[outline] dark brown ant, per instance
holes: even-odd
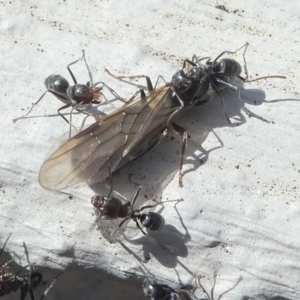
[[[151,282],[147,279],[145,279],[143,286],[144,294],[149,297],[153,300],[197,300],[195,296],[189,291],[185,289],[181,288],[182,289],[176,289],[176,290],[165,284],[158,283],[154,282]]]
[[[101,103],[100,98],[102,96],[107,100],[103,94],[101,90],[105,87],[109,90],[112,95],[122,102],[127,102],[121,97],[112,89],[103,82],[100,81],[94,84],[91,72],[87,63],[84,50],[82,50],[83,54],[82,57],[71,63],[67,67],[69,73],[73,80],[74,85],[70,85],[68,81],[63,76],[54,74],[49,76],[45,79],[44,83],[46,87],[46,91],[42,95],[32,106],[26,114],[20,117],[13,119],[13,122],[26,118],[32,110],[43,98],[47,92],[49,92],[54,95],[57,99],[61,101],[65,104],[57,110],[57,113],[71,126],[72,113],[74,109],[85,114],[90,115],[88,112],[78,109],[81,107],[88,104],[94,104],[98,105]],[[76,79],[73,73],[70,68],[71,65],[76,64],[79,60],[84,60],[89,75],[90,81],[85,84],[78,84]],[[68,107],[72,107],[70,114],[70,121],[60,112]]]
[[[201,280],[202,276],[200,275],[195,278],[196,282],[195,281],[195,285],[191,290],[186,287],[182,287],[178,289],[174,289],[166,284],[159,283],[155,282],[151,282],[147,277],[144,281],[143,288],[145,295],[151,298],[151,300],[198,300],[198,298],[194,295],[196,288],[200,287],[205,295],[206,298],[200,298],[199,300],[210,300],[214,300],[214,296],[213,294],[216,282],[216,278],[217,274],[215,272],[214,277],[214,283],[212,288],[210,294],[208,292],[203,286],[200,280]],[[217,300],[219,300],[227,293],[234,289],[241,281],[243,277],[239,277],[235,284],[231,288],[224,292],[219,296]]]
[[[24,300],[29,293],[31,300],[35,300],[34,293],[33,291],[41,284],[43,277],[42,273],[36,272],[31,271],[32,266],[28,265],[24,267],[14,275],[10,273],[7,266],[12,260],[11,260],[0,267],[0,297],[10,294],[12,292],[16,292],[20,289],[20,299]],[[44,292],[40,299],[41,300],[45,297],[53,286],[58,276],[63,272],[59,272],[56,276],[50,285]],[[10,234],[6,240],[0,252],[0,256],[2,254],[11,234]],[[28,269],[26,268],[30,267],[30,271],[22,276],[19,275],[22,271]]]
[[[181,78],[187,77],[193,80],[188,92],[185,96],[190,97],[190,101],[195,105],[199,105],[205,103],[211,99],[208,96],[212,90],[216,92],[222,101],[222,106],[225,107],[225,103],[221,91],[228,87],[234,90],[239,90],[238,87],[232,84],[231,83],[234,78],[238,78],[243,82],[251,82],[271,78],[277,78],[286,79],[285,76],[274,75],[261,77],[250,80],[247,78],[249,77],[247,67],[245,56],[249,43],[247,43],[235,51],[222,51],[212,62],[210,57],[205,57],[200,59],[195,55],[193,55],[192,60],[184,59],[183,68],[174,75],[173,80],[182,80]],[[229,58],[225,58],[219,59],[225,54],[234,54],[242,49],[244,47],[243,58],[246,77],[245,78],[241,76],[242,68],[240,64],[236,60]],[[257,118],[265,122],[270,123],[269,121],[255,114],[245,107],[243,105],[241,108],[248,116]],[[226,111],[225,112],[228,122],[231,123],[230,119]],[[206,64],[202,64],[201,61],[206,59]]]
[[[158,231],[165,225],[165,221],[163,217],[158,213],[153,212],[141,213],[143,210],[156,207],[156,206],[166,202],[177,201],[182,201],[180,200],[171,200],[157,203],[153,205],[145,205],[138,209],[134,209],[133,207],[141,189],[141,187],[139,187],[134,196],[132,201],[130,202],[123,203],[119,198],[111,196],[113,189],[112,176],[110,166],[109,169],[109,179],[111,188],[107,196],[98,195],[94,195],[91,199],[92,204],[100,214],[100,218],[110,220],[120,218],[124,219],[116,228],[113,233],[113,234],[120,229],[123,224],[127,221],[131,219],[135,222],[138,229],[146,236],[149,235],[142,229],[141,225],[147,229],[154,231]]]

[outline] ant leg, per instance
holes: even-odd
[[[195,55],[193,55],[192,61],[188,59],[185,59],[183,63],[182,70],[192,67],[197,65],[194,61],[194,59],[193,61]],[[198,57],[197,60],[198,62]]]
[[[154,87],[155,90],[158,84],[159,79],[160,79],[165,83],[163,84],[167,85],[167,82],[160,74],[157,79]]]
[[[113,189],[113,182],[111,168],[109,163],[108,166],[109,178],[110,190],[107,196],[107,199],[109,199],[112,193]]]
[[[221,100],[222,106],[224,110],[227,120],[229,124],[232,124],[232,122],[231,122],[229,117],[226,111],[224,98],[223,97],[221,93],[216,86],[209,76],[208,77],[208,78],[212,86],[212,88],[216,93],[217,91],[217,93]]]
[[[154,143],[150,145],[151,146],[147,148],[147,152],[149,152],[155,148],[156,146],[160,144],[163,139],[164,139],[167,134],[169,130],[170,129],[166,128],[159,134],[159,137]],[[132,183],[134,183],[133,181]],[[156,136],[155,137],[156,139]]]
[[[187,146],[187,137],[188,139],[187,131],[182,127],[174,123],[172,123],[173,129],[183,137],[182,144],[181,154],[181,158],[179,170],[179,186],[182,187],[183,187],[183,184],[182,179],[183,175],[182,171],[185,154]]]
[[[69,125],[70,123],[60,112],[60,111],[65,109],[73,105],[70,103],[68,104],[67,104],[61,107],[57,110],[57,112]]]
[[[48,91],[49,90],[45,91],[39,99],[34,103],[26,114],[17,118],[13,119],[13,121],[14,123],[21,119],[26,118],[27,115],[30,114],[30,113],[33,109],[42,99]]]
[[[144,262],[146,261],[144,261],[139,257],[129,248],[123,243],[122,242],[122,241],[117,238],[116,239],[116,240],[128,253],[132,255],[134,259],[135,259],[149,272],[147,268],[145,267]],[[144,272],[140,266],[138,267],[142,270],[143,274]],[[125,239],[127,238],[124,235]]]
[[[31,300],[35,300],[34,293],[33,294],[33,290],[30,286],[29,288],[29,292],[31,299]],[[22,296],[22,291],[21,294],[21,300],[25,300],[26,296],[28,292],[27,291],[23,293],[25,294]]]
[[[216,80],[218,82],[223,84],[227,86],[233,90],[237,91],[238,89],[238,87],[229,83],[229,82],[224,81],[221,79],[217,77]]]
[[[286,77],[284,76],[279,75],[275,75],[265,76],[249,80],[249,75],[247,67],[246,59],[245,56],[247,48],[249,44],[247,43],[243,46],[246,46],[243,54],[244,66],[245,73],[246,75],[244,79],[242,76],[236,76],[239,78],[243,81],[246,82],[252,82],[265,79],[271,78],[275,78],[286,79]],[[242,48],[241,46],[240,50]],[[237,52],[239,50],[238,48]]]
[[[70,68],[71,65],[75,64],[79,61],[84,60],[86,62],[85,58],[85,54],[84,50],[82,50],[83,54],[82,57],[71,63],[67,65],[67,68],[69,72],[71,77],[72,77],[74,84],[77,84],[77,81],[73,73]],[[90,79],[92,78],[91,75],[89,68],[87,65],[87,62],[86,65],[89,73]]]
[[[198,284],[208,298],[208,299],[213,300],[213,292],[214,286],[211,291],[211,295],[208,294],[208,293],[201,283],[200,279],[203,277],[200,275],[198,277],[197,275]]]
[[[206,59],[205,65],[206,64],[208,65],[211,64],[211,57],[205,57],[199,58],[195,55],[193,55],[192,60],[194,62],[199,66],[200,65],[200,61],[204,60]]]
[[[195,55],[193,55],[193,59],[192,57],[193,61],[194,61],[198,63],[198,62],[206,59],[206,61],[207,59],[206,64],[210,62],[211,61],[211,57],[205,57],[199,58]]]
[[[21,300],[25,299],[28,292],[28,290],[31,298],[31,300],[35,300],[33,290],[34,289],[32,283],[32,273],[34,270],[34,265],[32,264],[31,263],[29,259],[29,252],[25,242],[23,242],[23,246],[27,262],[28,262],[28,266],[24,267],[27,268],[29,265],[29,278],[28,287],[25,289],[21,289]]]
[[[114,235],[121,227],[127,220],[131,219],[131,215],[127,217],[116,227],[117,228],[113,231],[112,235]],[[132,208],[138,196],[141,189],[141,187],[139,187],[135,194],[133,199],[131,205],[130,204],[131,208]],[[110,167],[109,165],[109,173],[111,177]],[[111,180],[112,180],[112,178],[108,178]],[[111,190],[112,192],[112,187]]]
[[[258,119],[262,121],[267,123],[271,123],[270,121],[254,113],[250,110],[247,108],[243,106],[240,108],[247,114],[249,118],[253,117]]]
[[[49,292],[52,288],[56,282],[57,278],[64,272],[62,271],[58,273],[50,285],[45,291],[41,297],[40,300],[41,300],[48,295]]]
[[[114,78],[122,81],[122,79],[127,79],[131,80],[137,78],[145,78],[147,85],[148,92],[153,90],[153,86],[150,77],[145,75],[115,75],[111,73],[108,69],[105,69],[105,70],[108,74]]]
[[[71,104],[73,103],[69,103],[61,107],[57,110],[57,112],[66,122],[76,130],[75,126],[73,126],[71,122],[72,114],[72,113],[74,109],[79,110],[76,107],[80,105],[80,103],[76,105],[73,107],[72,107],[70,115],[70,121],[67,120],[60,112],[60,111],[65,109],[73,105]],[[82,111],[79,112],[87,114],[86,112]]]
[[[57,112],[69,125],[70,126],[69,131],[69,136],[71,136],[71,127],[73,127],[77,133],[76,127],[72,125],[72,117],[73,109],[76,109],[76,105],[71,109],[70,116],[70,121],[67,120],[60,112],[60,111],[65,109],[73,105],[71,104],[73,103],[68,103],[70,104],[67,104],[58,109]]]
[[[109,92],[117,99],[125,103],[128,103],[128,100],[125,99],[117,94],[117,92],[115,91],[106,84],[103,82],[98,82],[93,86],[98,86],[96,85],[101,84],[108,89]]]
[[[224,81],[219,78],[217,78],[217,81],[225,85],[234,90],[237,90],[238,92],[240,104],[241,109],[250,117],[253,117],[258,119],[264,122],[269,123],[271,122],[267,120],[254,113],[250,110],[244,106],[242,105],[241,101],[240,90],[239,88],[235,86],[230,84],[230,83]],[[214,89],[219,95],[220,96],[222,101],[222,105],[224,106],[224,100],[219,90],[218,89]],[[230,124],[231,124],[231,122],[225,110],[225,113]]]
[[[240,89],[238,89],[238,92],[240,104],[241,109],[247,114],[249,118],[253,117],[258,119],[262,121],[268,123],[272,123],[269,120],[265,119],[262,117],[254,113],[243,105],[242,105],[240,93]]]
[[[165,203],[172,202],[176,202],[175,207],[179,201],[180,202],[185,201],[182,199],[178,199],[176,200],[169,200],[157,202],[156,204],[150,205],[146,205],[141,207],[140,209],[136,210],[137,213],[138,211],[138,213],[144,210],[144,209],[153,208],[159,205],[161,205]]]
[[[243,277],[241,276],[240,276],[234,285],[230,288],[221,294],[219,295],[218,299],[220,299],[226,294],[233,290],[233,289],[237,287],[238,284],[242,281]]]
[[[85,55],[85,52],[82,48],[82,52],[83,54],[82,59],[84,60],[86,67],[87,68],[90,80],[90,83],[93,88],[93,79],[92,74],[88,65]]]
[[[116,232],[120,229],[125,222],[131,219],[131,216],[130,216],[126,218],[116,227],[116,228],[112,233],[111,235],[114,236]]]
[[[29,258],[29,252],[25,242],[23,242],[23,246],[27,262],[28,262],[28,266],[30,267],[30,271],[31,273],[34,269],[33,266],[30,261]]]
[[[79,133],[78,132],[75,126],[72,125],[72,118],[74,109],[75,109],[80,112],[88,115],[89,116],[91,115],[89,114],[88,113],[83,111],[80,111],[76,108],[81,104],[76,104],[78,105],[73,106],[70,112],[70,121],[68,122],[69,126],[69,138],[71,138],[71,128],[73,127],[75,131],[75,135]]]
[[[247,80],[249,76],[248,70],[247,68],[246,55],[246,51],[249,44],[245,47],[243,54],[244,66],[245,73],[246,75],[245,79]]]
[[[131,203],[131,208],[133,208],[135,202],[139,194],[141,189],[142,189],[141,185],[137,190],[135,194]]]
[[[12,233],[10,233],[5,242],[0,252],[0,256],[1,256],[3,252],[10,237]]]
[[[245,78],[241,76],[236,76],[240,79],[244,82],[250,83],[248,82],[253,82],[261,80],[269,79],[270,78],[275,78],[284,79],[288,78],[286,76],[276,75],[268,75],[270,76],[265,76],[256,78],[249,80],[247,79],[247,75]]]
[[[249,44],[248,42],[246,43],[242,46],[236,50],[234,51],[224,51],[216,57],[212,63],[214,65],[217,60],[222,56],[225,54],[234,54],[240,50],[245,47],[244,53],[243,57],[244,56],[247,48],[248,48]]]

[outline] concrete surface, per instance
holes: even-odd
[[[27,263],[22,245],[26,242],[31,263],[35,263],[44,275],[44,282],[35,294],[36,300],[60,270],[64,270],[46,299],[143,299],[141,266],[147,275],[176,288],[186,284],[194,284],[194,276],[203,275],[202,283],[207,290],[211,289],[216,275],[214,299],[249,300],[291,300],[300,298],[299,183],[300,172],[299,87],[299,27],[300,5],[297,1],[285,2],[276,0],[256,1],[146,1],[138,2],[126,0],[104,1],[81,1],[73,0],[44,2],[33,1],[2,1],[0,12],[1,93],[0,200],[0,246],[12,232],[4,254],[0,259],[2,264],[15,252],[22,261],[11,268],[14,273]],[[242,119],[240,126],[228,125],[218,97],[207,104],[191,110],[177,121],[188,130],[189,136],[183,188],[178,187],[178,167],[180,158],[181,138],[173,132],[155,149],[119,171],[114,177],[114,189],[131,200],[138,185],[144,186],[137,205],[151,199],[185,199],[177,205],[179,216],[172,203],[167,203],[162,211],[167,224],[163,231],[156,237],[168,250],[140,235],[131,242],[122,241],[139,258],[145,262],[145,268],[119,244],[107,240],[98,229],[90,199],[95,192],[105,194],[109,191],[102,185],[90,187],[84,184],[68,189],[67,194],[45,191],[38,185],[37,177],[41,164],[69,132],[67,124],[58,116],[45,118],[40,116],[55,114],[61,104],[49,93],[33,111],[30,118],[13,123],[12,119],[24,114],[45,90],[42,82],[49,74],[61,74],[72,82],[65,66],[81,56],[81,49],[85,49],[88,61],[95,80],[103,80],[124,97],[128,97],[138,88],[115,80],[104,73],[104,67],[116,73],[149,75],[154,82],[160,74],[169,81],[184,59],[194,55],[215,57],[224,50],[235,50],[246,42],[250,43],[246,58],[251,77],[270,75],[286,75],[287,80],[271,79],[245,84],[241,91],[242,104],[273,123],[267,124],[243,114],[236,91],[223,91],[229,115]],[[86,83],[89,79],[84,63],[78,63],[72,68],[79,82]],[[109,112],[121,104],[114,100],[100,109]],[[20,299],[18,292],[10,295],[7,299]],[[204,297],[201,289],[197,288],[196,297]],[[242,62],[242,57],[239,52],[234,58]],[[127,229],[135,235],[139,233],[136,229]],[[132,83],[144,85],[144,81]]]

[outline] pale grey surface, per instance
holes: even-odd
[[[141,299],[141,279],[135,283],[136,274],[142,275],[135,260],[119,244],[109,244],[96,229],[90,199],[94,192],[84,185],[70,189],[75,201],[69,200],[68,195],[44,191],[37,182],[37,174],[43,161],[69,128],[61,118],[33,118],[13,123],[12,119],[25,113],[44,91],[43,82],[48,75],[55,73],[65,76],[71,81],[65,65],[81,56],[81,49],[85,49],[94,78],[108,83],[124,97],[129,97],[137,88],[117,81],[104,74],[104,67],[116,72],[127,74],[147,74],[155,81],[159,74],[169,80],[185,58],[194,55],[215,57],[224,50],[235,50],[246,42],[251,43],[246,56],[251,77],[279,74],[288,76],[286,80],[273,79],[246,84],[242,93],[243,102],[256,113],[275,122],[269,125],[255,119],[245,118],[245,123],[238,127],[228,125],[217,97],[206,105],[194,109],[177,122],[186,128],[190,136],[185,164],[184,188],[178,188],[178,167],[182,139],[173,133],[152,152],[120,171],[115,177],[115,189],[131,200],[137,186],[129,182],[127,173],[133,173],[133,180],[144,187],[139,201],[162,195],[162,199],[185,199],[177,206],[188,232],[184,229],[171,203],[167,204],[162,213],[167,222],[165,242],[177,256],[142,238],[138,244],[129,246],[141,259],[144,255],[152,258],[146,265],[158,280],[176,286],[193,282],[193,274],[205,276],[203,283],[208,289],[212,287],[214,271],[218,273],[214,296],[216,300],[242,277],[241,282],[221,299],[262,299],[283,300],[300,298],[299,279],[299,179],[300,175],[299,158],[300,139],[299,128],[299,25],[300,6],[297,1],[227,1],[223,3],[215,1],[144,1],[140,3],[132,1],[68,1],[26,1],[3,2],[0,10],[2,114],[1,119],[1,180],[0,245],[4,242],[9,233],[13,233],[6,249],[17,253],[26,265],[22,243],[26,241],[30,254],[30,260],[40,266],[49,284],[59,269],[66,269],[49,295],[47,299]],[[54,114],[61,104],[52,96],[48,94],[31,116]],[[232,91],[224,92],[227,108],[232,116],[241,115],[237,94]],[[79,82],[85,82],[89,79],[82,63],[73,68]],[[105,272],[121,278],[131,277],[130,282],[114,279]],[[254,101],[271,101],[258,106],[248,105]],[[119,104],[115,102],[102,109],[111,110]],[[224,4],[228,12],[215,7],[219,4]],[[214,133],[222,140],[223,148]],[[105,193],[104,188],[94,188]],[[195,292],[200,296],[201,290]]]

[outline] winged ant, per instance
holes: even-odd
[[[182,171],[187,141],[187,133],[185,129],[173,122],[179,115],[189,108],[207,102],[207,96],[214,91],[219,94],[224,107],[224,99],[220,92],[227,87],[239,89],[230,82],[235,77],[240,78],[241,67],[237,61],[226,58],[219,60],[224,54],[237,52],[224,51],[212,62],[207,61],[205,65],[201,64],[199,59],[194,56],[192,60],[185,60],[183,68],[175,73],[171,81],[159,87],[154,87],[149,77],[145,75],[116,76],[107,71],[113,77],[120,80],[126,78],[130,79],[137,78],[146,78],[148,93],[141,89],[134,94],[126,104],[85,129],[61,145],[42,165],[39,174],[39,182],[42,187],[49,190],[61,190],[85,180],[91,184],[102,181],[109,176],[107,171],[109,164],[113,172],[150,150],[163,140],[171,126],[183,136],[179,174],[179,185],[183,187],[182,176]],[[268,76],[271,77],[286,78],[282,76]],[[263,77],[255,80],[263,79],[269,77]],[[252,116],[256,114],[246,112]],[[247,43],[243,47],[247,48]],[[191,67],[187,68],[188,63]]]

